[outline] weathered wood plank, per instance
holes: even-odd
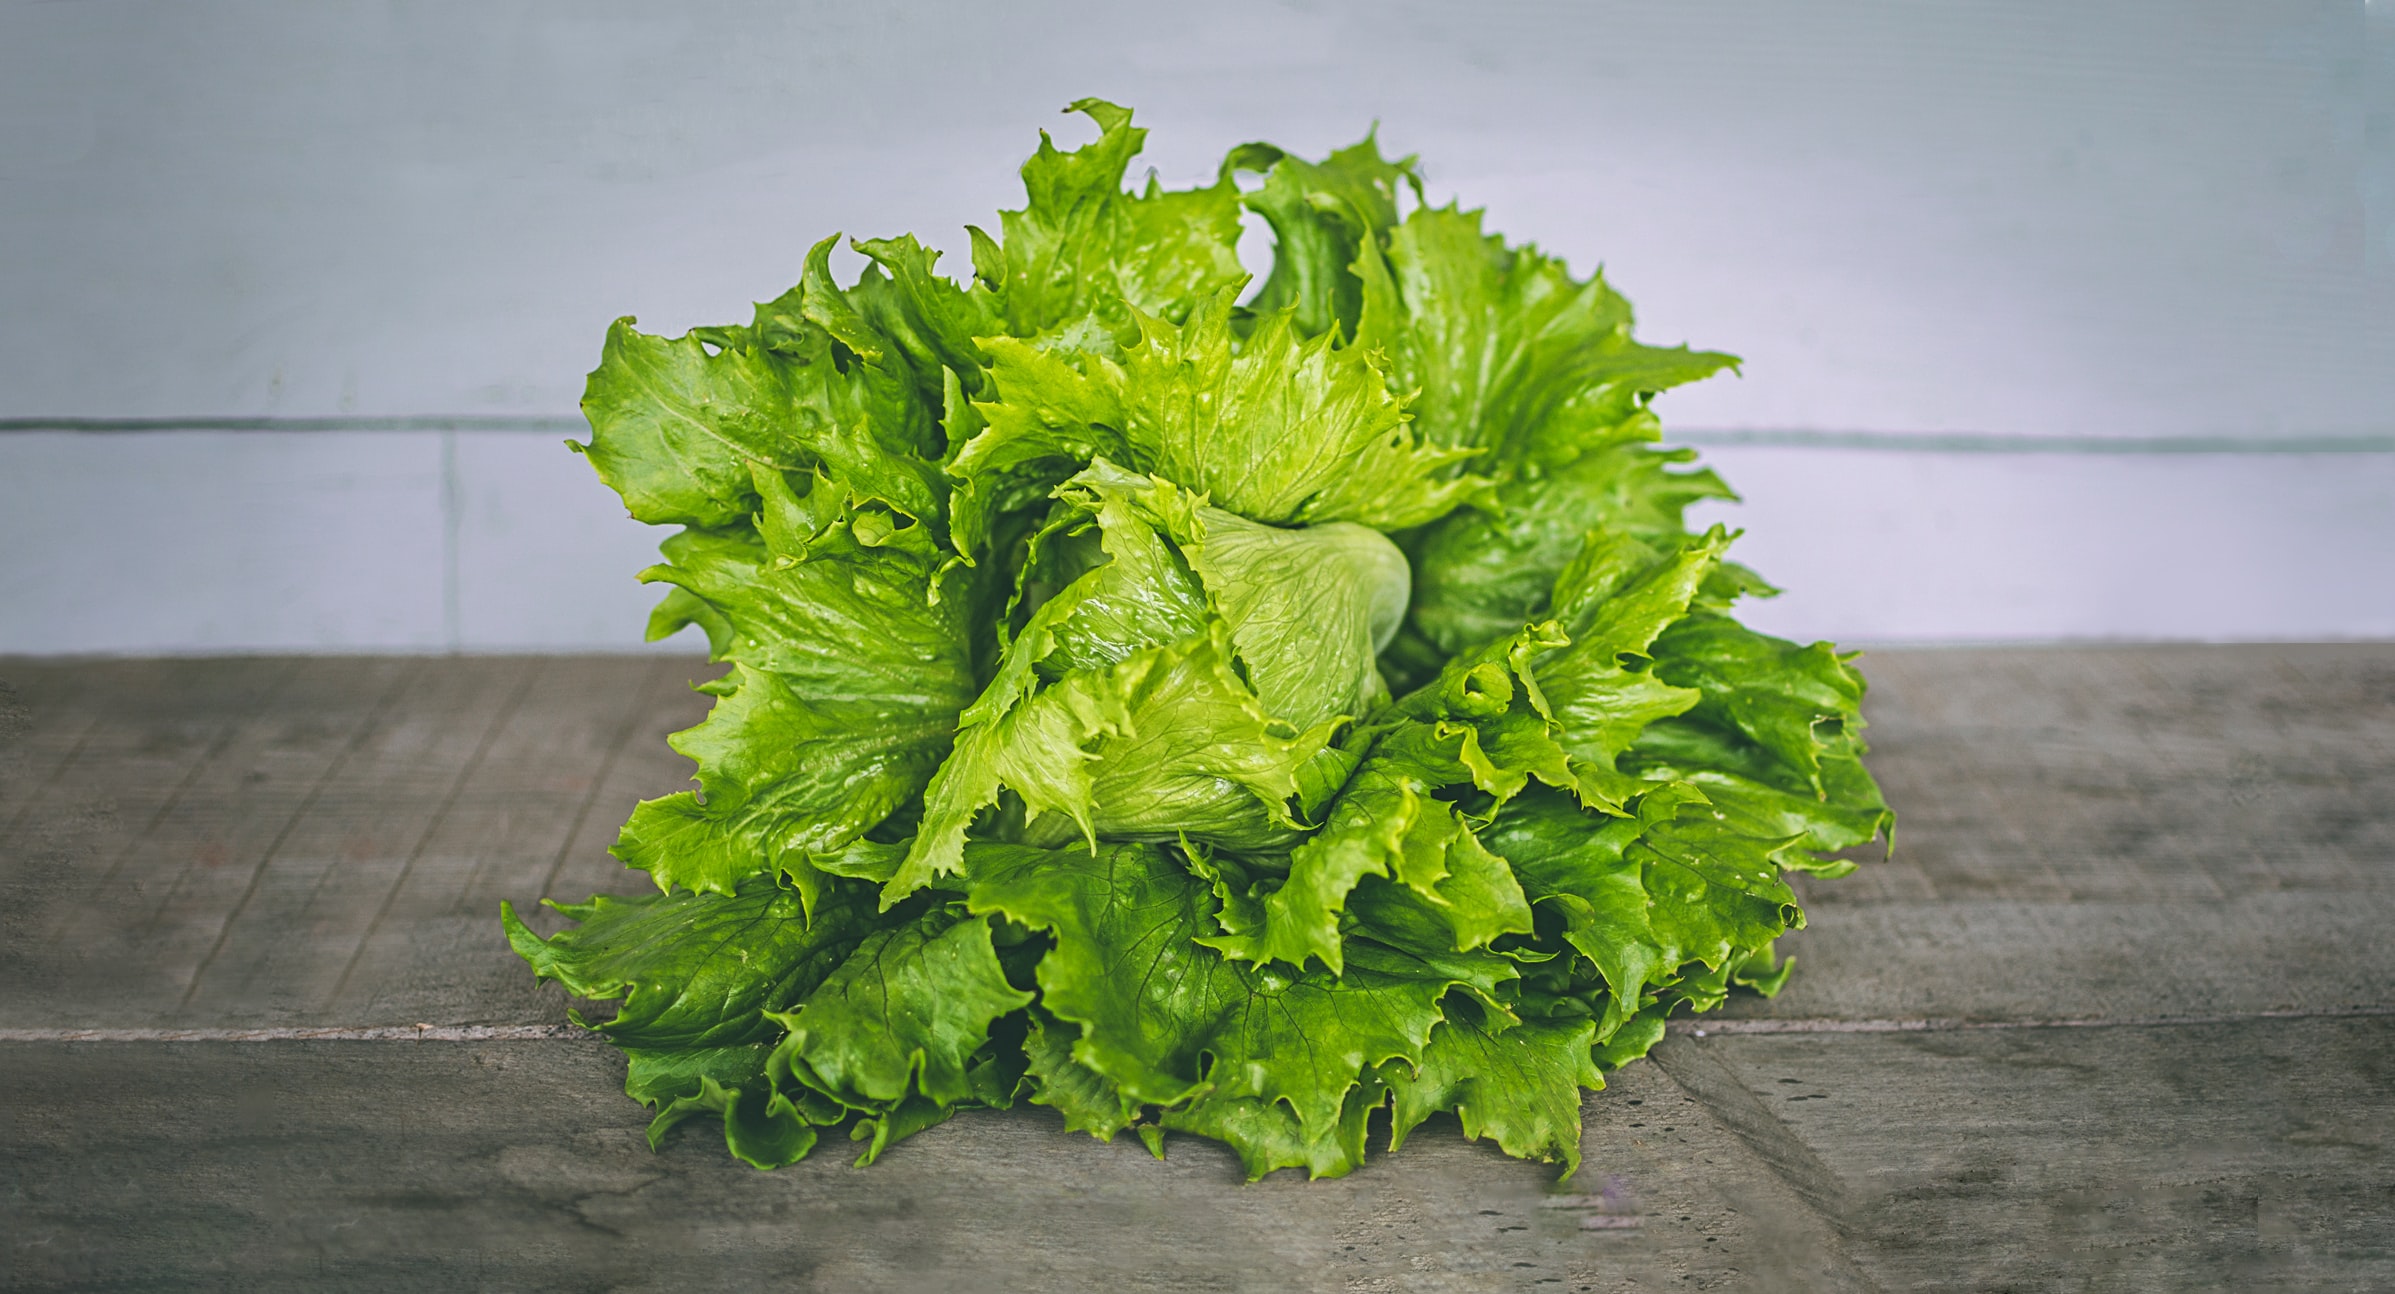
[[[1587,1104],[1587,1167],[1569,1184],[1435,1127],[1345,1180],[1310,1184],[1286,1175],[1247,1187],[1219,1147],[1177,1139],[1160,1165],[1127,1139],[1108,1147],[1062,1133],[1050,1112],[971,1113],[902,1145],[871,1170],[850,1171],[836,1150],[771,1176],[749,1172],[694,1134],[649,1155],[633,1108],[611,1095],[621,1062],[583,1043],[108,1045],[6,1049],[0,1159],[15,1187],[2,1209],[35,1281],[294,1288],[315,1280],[396,1289],[603,1283],[622,1289],[793,1280],[820,1289],[1630,1289],[1666,1283],[1772,1289],[2205,1288],[2375,1288],[2395,1279],[2385,1128],[2395,1125],[2395,1026],[2383,1019],[1898,1035],[1677,1038]]]
[[[72,911],[81,890],[102,885],[167,815],[191,799],[194,785],[217,761],[254,702],[275,689],[278,671],[265,662],[208,662],[181,675],[186,690],[178,695],[152,695],[161,674],[114,661],[79,678],[52,671],[31,680],[22,745],[44,751],[29,764],[24,783],[0,788],[18,801],[0,833],[21,860],[8,871],[26,881],[30,890]]]
[[[1780,942],[1800,964],[1776,1000],[1737,997],[1724,1009],[1731,1016],[1781,1019],[2130,1020],[2292,1010],[2330,1012],[2365,1006],[2395,1006],[2395,964],[2381,954],[2395,925],[2395,898],[2383,893],[2266,892],[2231,901],[2200,903],[2027,901],[1819,903],[1810,910],[1810,928]]]
[[[337,673],[320,687],[281,689],[237,738],[227,756],[214,762],[177,812],[134,849],[106,892],[94,897],[85,926],[88,936],[63,944],[57,952],[84,963],[73,984],[119,990],[121,1008],[151,1019],[173,1018],[192,990],[194,973],[214,960],[278,854],[344,768],[429,668],[429,662],[406,662],[350,675],[344,688]],[[392,798],[395,806],[409,805],[403,793]],[[111,910],[124,914],[121,925],[111,921]]]
[[[789,1169],[760,1175],[693,1134],[649,1152],[636,1108],[618,1095],[622,1063],[600,1045],[555,1042],[491,1045],[369,1043],[0,1047],[0,1168],[13,1188],[0,1200],[23,1280],[66,1286],[427,1289],[496,1288],[939,1290],[1518,1291],[1763,1283],[1774,1289],[1863,1289],[1834,1232],[1658,1071],[1634,1071],[1590,1110],[1589,1168],[1576,1183],[1463,1140],[1449,1121],[1420,1130],[1401,1153],[1343,1180],[1308,1183],[1289,1174],[1244,1186],[1233,1158],[1212,1143],[1175,1138],[1159,1163],[1129,1137],[1105,1146],[1063,1131],[1054,1113],[1036,1107],[966,1115],[899,1145],[871,1169],[854,1170],[838,1144]]]
[[[708,700],[686,690],[708,667],[685,659],[598,659],[191,661],[137,672],[121,661],[34,667],[33,714],[53,715],[62,677],[92,676],[85,753],[31,799],[23,823],[0,839],[0,884],[9,891],[6,960],[30,991],[0,1005],[4,1025],[167,1024],[195,1019],[275,1024],[369,1017],[388,1023],[554,1017],[556,1003],[535,997],[497,932],[498,899],[529,905],[564,867],[620,892],[647,884],[603,852],[631,802],[687,784],[689,763],[663,745],[664,733],[697,721]]]
[[[662,680],[688,671],[643,658],[567,658],[536,663],[529,690],[496,730],[477,767],[427,829],[403,875],[394,883],[323,1012],[332,1019],[455,1019],[461,1003],[471,1005],[477,1020],[534,1020],[553,1010],[505,950],[496,919],[502,898],[522,904],[540,892],[573,843],[579,823],[594,812],[606,775],[628,745],[657,743],[661,731],[643,722]]]
[[[719,676],[721,668],[695,659],[668,659],[655,663],[656,673],[643,697],[644,708],[628,741],[618,750],[589,807],[575,825],[571,837],[561,844],[556,863],[540,888],[509,896],[523,909],[538,897],[577,902],[594,893],[637,893],[654,888],[644,875],[631,872],[606,852],[637,801],[691,788],[694,765],[666,744],[665,735],[698,725],[714,700],[692,690],[695,683]]]
[[[88,676],[69,674],[62,676],[0,677],[0,829],[14,830],[27,807],[70,758],[82,738],[98,720],[78,703]]]
[[[0,841],[0,884],[8,888],[6,965],[27,990],[0,1002],[0,1027],[181,1023],[379,1024],[555,1021],[561,1004],[532,990],[490,920],[498,900],[640,891],[647,883],[604,852],[634,801],[686,786],[690,767],[662,738],[702,717],[709,700],[687,687],[714,670],[690,658],[526,660],[0,662],[29,714],[18,741],[83,742]],[[1871,656],[1874,762],[1903,818],[1896,859],[1805,890],[1813,928],[1788,941],[1805,965],[1778,1003],[1743,1002],[1741,1013],[1787,1017],[2126,1018],[2395,1003],[2395,967],[2376,954],[2395,898],[2395,647],[2354,646],[1889,652]],[[198,993],[190,977],[222,940]]]
[[[2265,891],[2307,889],[2341,893],[2395,889],[2395,646],[2346,645],[1956,650],[1872,653],[1861,662],[1873,684],[1866,711],[1876,770],[1901,817],[1898,869],[1874,869],[1814,892],[1825,906],[1889,897],[2000,900],[2221,901]]]
[[[86,769],[97,767],[104,775],[102,790],[109,794],[140,793],[140,762],[111,761],[110,753],[170,754],[194,724],[210,729],[240,711],[245,701],[275,685],[277,672],[293,663],[266,658],[74,660],[13,658],[0,661],[0,781],[0,833],[21,825],[28,802],[37,797],[53,803],[60,788],[57,780],[95,736],[100,743]]]
[[[370,711],[373,699],[423,662],[264,659],[238,662],[153,662],[154,670],[131,670],[118,661],[91,664],[109,705],[79,764],[40,794],[37,811],[0,841],[0,874],[22,900],[10,912],[28,936],[3,952],[36,990],[11,1001],[16,1011],[79,1019],[95,1008],[145,1022],[175,1008],[190,968],[214,939],[244,881]],[[186,752],[182,760],[102,760],[93,752],[118,746]]]
[[[535,674],[535,663],[520,657],[461,661],[420,672],[330,768],[309,801],[260,861],[216,942],[189,971],[179,1011],[210,1019],[245,1024],[322,1013],[340,986],[363,937],[458,793],[476,774],[492,740],[521,702]]]
[[[2252,1289],[2385,1288],[2395,1281],[2395,1147],[2395,1018],[2251,1021],[2210,1025],[1667,1039],[1653,1059],[1822,1212],[1866,1272],[1884,1288],[1978,1290],[2003,1288]]]
[[[2395,1281],[2384,1128],[2395,1125],[2395,1019],[2252,1019],[2259,1012],[2395,1007],[2385,936],[2395,907],[2395,646],[1877,653],[1872,659],[1875,763],[1904,819],[1898,860],[1806,888],[1814,926],[1788,943],[1807,963],[1778,1001],[1739,1000],[1729,1015],[1784,1020],[2249,1017],[2195,1026],[1678,1036],[1587,1104],[1589,1166],[1559,1209],[1546,1174],[1440,1130],[1342,1183],[1240,1185],[1219,1148],[1178,1142],[1171,1163],[1061,1135],[1047,1111],[964,1116],[854,1174],[835,1155],[760,1177],[695,1136],[648,1155],[614,1055],[588,1043],[0,1044],[0,1208],[20,1284],[269,1288],[808,1283],[818,1288],[1619,1289],[1671,1284],[1797,1289],[2103,1286],[2375,1287]],[[705,713],[695,660],[0,662],[15,696],[0,813],[1,1026],[554,1022],[556,991],[536,992],[497,936],[495,902],[642,887],[604,851],[634,800],[685,786],[690,766],[661,740]]]
[[[1733,1013],[1774,1017],[2124,1018],[2395,1004],[2395,964],[2374,953],[2395,923],[2395,647],[2357,644],[2321,646],[2167,647],[1880,652],[1869,655],[1872,762],[1901,818],[1895,857],[1835,881],[1800,883],[1812,926],[1783,944],[1803,965],[1777,1002],[1737,1001]]]

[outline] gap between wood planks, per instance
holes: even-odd
[[[167,1029],[163,1028],[0,1029],[0,1044],[120,1043],[225,1043],[315,1041],[374,1042],[441,1042],[604,1041],[603,1035],[574,1025],[425,1025]],[[1668,1026],[1670,1033],[1701,1037],[1801,1034],[1868,1034],[2051,1029],[2140,1028],[2212,1025],[2281,1020],[2395,1017],[2395,1004],[2323,1009],[2292,1009],[2234,1013],[2107,1018],[2068,1018],[2007,1020],[1909,1019],[1760,1019],[1676,1020]]]

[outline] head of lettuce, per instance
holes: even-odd
[[[1482,231],[1478,213],[1425,205],[1415,169],[1367,141],[1312,163],[1259,143],[1234,149],[1208,187],[1124,189],[1143,135],[1124,108],[1090,100],[1097,141],[1065,152],[1045,138],[1023,171],[1028,201],[971,236],[972,275],[951,280],[912,237],[852,243],[870,264],[843,287],[818,243],[797,286],[738,324],[662,339],[617,321],[587,387],[588,460],[638,520],[667,527],[652,637],[697,625],[723,665],[707,720],[673,737],[700,788],[637,805],[612,851],[657,890],[556,907],[572,923],[544,940],[508,909],[507,937],[540,975],[617,1009],[595,1027],[629,1053],[629,1092],[655,1110],[651,1139],[704,1114],[746,1162],[783,1166],[843,1128],[866,1158],[965,1107],[1037,1102],[1101,1140],[1128,1129],[1159,1154],[1173,1131],[1225,1141],[1249,1170],[1350,1171],[1381,1109],[1389,1148],[1439,1110],[1513,1155],[1576,1163],[1581,1091],[1655,1044],[1669,1015],[1784,981],[1772,940],[1803,920],[1783,873],[1850,870],[1831,855],[1886,834],[1893,821],[1860,757],[1862,680],[1828,644],[1800,646],[1742,628],[1732,604],[1773,590],[1724,556],[1732,536],[1683,525],[1686,506],[1730,491],[1660,441],[1653,396],[1733,365],[1729,355],[1633,342],[1629,305],[1603,281]],[[1234,254],[1245,211],[1268,221],[1277,245],[1260,286]]]

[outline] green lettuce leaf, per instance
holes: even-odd
[[[1823,756],[1851,751],[1864,689],[1863,680],[1827,642],[1803,646],[1751,631],[1724,614],[1702,614],[1678,624],[1658,646],[1658,671],[1670,680],[1703,693],[1696,716],[1741,733],[1802,775],[1816,793],[1825,793],[1822,769]]]
[[[768,1015],[788,1032],[768,1062],[775,1076],[788,1076],[845,1104],[868,1109],[914,1095],[950,1107],[975,1095],[967,1071],[999,1018],[1031,1003],[1033,995],[1011,987],[997,958],[987,921],[937,906],[910,923],[875,931],[793,1010]]]
[[[901,352],[917,384],[919,397],[929,408],[944,409],[952,400],[949,383],[954,381],[957,395],[978,395],[985,384],[986,360],[977,339],[996,332],[996,302],[978,281],[961,286],[935,271],[940,252],[922,247],[911,234],[895,238],[852,241],[853,248],[873,261],[849,295],[868,324]]]
[[[1077,101],[1066,110],[1085,114],[1101,127],[1099,140],[1073,152],[1059,151],[1043,130],[1038,151],[1021,169],[1029,200],[1023,210],[1000,213],[1001,243],[973,231],[976,273],[995,297],[1007,334],[1034,338],[1093,317],[1100,325],[1120,327],[1135,310],[1179,319],[1195,304],[1248,278],[1236,255],[1240,215],[1239,193],[1227,174],[1207,188],[1167,192],[1153,181],[1136,197],[1123,190],[1124,173],[1141,148],[1147,131],[1131,126],[1131,111],[1095,98]]]
[[[974,683],[964,599],[955,569],[900,539],[884,511],[846,508],[810,536],[802,556],[748,531],[685,531],[664,545],[669,561],[644,577],[673,583],[702,603],[726,627],[732,671],[706,688],[721,698],[705,722],[672,738],[674,748],[695,761],[704,798],[686,791],[643,803],[629,819],[611,852],[667,886],[727,893],[746,878],[777,869],[802,872],[809,854],[838,852],[920,793],[946,755]],[[817,492],[835,489],[819,478]]]
[[[1084,1132],[1104,1142],[1139,1120],[1142,1106],[1103,1076],[1073,1058],[1073,1049],[1080,1031],[1073,1024],[1057,1020],[1042,1013],[1035,1014],[1024,1044],[1028,1070],[1036,1085],[1031,1101],[1059,1110],[1068,1131]]]
[[[1266,710],[1301,730],[1331,719],[1359,718],[1388,698],[1376,659],[1403,619],[1409,577],[1403,553],[1377,530],[1343,521],[1304,527],[1267,526],[1209,505],[1161,477],[1138,478],[1101,460],[1069,484],[1065,493],[1097,511],[1111,532],[1135,518],[1166,534],[1185,567],[1197,576],[1208,606],[1227,623],[1239,660]]]
[[[1690,603],[1718,563],[1730,539],[1718,526],[1702,538],[1657,559],[1647,546],[1630,539],[1593,540],[1558,580],[1557,610],[1570,641],[1535,658],[1536,682],[1559,742],[1582,768],[1612,774],[1616,759],[1651,723],[1683,713],[1703,702],[1701,691],[1675,686],[1645,664],[1658,636],[1687,614]]]
[[[578,998],[622,1001],[614,1018],[594,1026],[621,1045],[646,1048],[715,1048],[759,1041],[774,1035],[765,1012],[782,1008],[819,985],[870,932],[873,904],[862,887],[834,886],[809,917],[796,894],[760,877],[729,896],[680,892],[626,899],[600,895],[583,904],[549,904],[578,924],[543,941],[503,902],[502,915],[510,945],[543,978],[557,981]]]
[[[701,329],[671,340],[639,334],[627,318],[611,327],[599,367],[590,375],[583,403],[593,437],[579,449],[640,521],[714,527],[746,521],[757,505],[752,468],[829,472],[860,497],[878,501],[902,516],[936,524],[944,519],[940,435],[904,353],[871,327],[830,277],[828,238],[811,250],[801,286],[760,307],[749,327]]]
[[[800,1107],[781,1092],[757,1082],[727,1084],[710,1072],[694,1072],[688,1089],[650,1103],[658,1109],[647,1133],[652,1149],[658,1148],[672,1129],[694,1118],[710,1115],[718,1117],[728,1150],[736,1157],[763,1171],[784,1167],[805,1157],[819,1141],[817,1126]],[[638,1100],[642,1092],[631,1091]]]
[[[1315,958],[1335,976],[1346,966],[1340,918],[1349,895],[1365,877],[1388,877],[1419,895],[1449,927],[1459,951],[1484,946],[1502,935],[1531,930],[1528,902],[1503,860],[1490,854],[1452,802],[1438,797],[1440,789],[1471,784],[1473,773],[1464,755],[1475,734],[1466,725],[1411,722],[1380,736],[1329,810],[1323,828],[1292,851],[1285,881],[1262,895],[1257,913],[1225,921],[1225,932],[1201,941],[1241,961],[1282,961],[1298,967]]]
[[[1447,469],[1471,455],[1418,441],[1406,424],[1405,413],[1367,351],[1333,349],[1330,337],[1303,340],[1287,312],[1266,316],[1234,354],[1226,294],[1194,311],[1184,328],[1143,316],[1140,344],[1126,351],[1120,372],[1120,414],[1134,465],[1206,494],[1218,507],[1264,523],[1309,525],[1346,520],[1386,530],[1421,524],[1451,510],[1483,487],[1480,478],[1455,476]]]
[[[1602,1041],[1622,1027],[1658,992],[1674,983],[1692,962],[1713,970],[1732,964],[1803,921],[1775,862],[1793,841],[1748,836],[1718,817],[1693,785],[1662,782],[1638,798],[1635,819],[1605,818],[1551,793],[1531,792],[1506,805],[1489,831],[1491,846],[1509,859],[1534,902],[1561,915],[1565,943],[1597,968],[1609,990],[1596,1036]]]
[[[1265,711],[1233,667],[1228,629],[1217,620],[1206,635],[1169,646],[1142,648],[1110,668],[1072,672],[990,722],[968,729],[928,790],[924,820],[913,851],[885,891],[888,903],[957,870],[967,832],[1005,789],[1025,807],[1027,839],[1053,845],[1077,835],[1094,844],[1100,836],[1130,840],[1187,838],[1239,848],[1266,848],[1285,843],[1296,831],[1288,803],[1299,791],[1299,773],[1326,745],[1334,725],[1327,723],[1301,734]]]
[[[1291,975],[1229,961],[1192,941],[1207,927],[1211,889],[1155,846],[1119,843],[1091,851],[976,845],[967,866],[970,906],[1049,932],[1056,943],[1037,968],[1043,1009],[1081,1027],[1072,1057],[1141,1103],[1171,1106],[1207,1093],[1285,1102],[1308,1132],[1334,1126],[1363,1069],[1394,1058],[1416,1060],[1449,990],[1471,985],[1451,973],[1416,974],[1419,964],[1393,954],[1350,965],[1345,975]]]
[[[960,476],[1013,478],[1104,456],[1201,494],[1221,509],[1270,525],[1305,525],[1346,521],[1390,531],[1426,523],[1485,493],[1487,480],[1453,470],[1475,453],[1418,439],[1373,352],[1333,346],[1331,337],[1304,339],[1288,311],[1266,316],[1243,342],[1233,337],[1231,294],[1224,292],[1194,306],[1183,323],[1141,312],[1132,315],[1137,338],[1116,357],[991,339],[993,398],[976,406],[987,427],[959,452],[954,467]]]
[[[1481,213],[1422,206],[1391,230],[1385,251],[1373,240],[1363,244],[1356,267],[1364,289],[1355,346],[1386,353],[1395,389],[1421,392],[1412,409],[1420,433],[1432,443],[1485,448],[1490,465],[1506,477],[1523,463],[1569,461],[1590,426],[1609,427],[1635,411],[1645,396],[1734,367],[1735,357],[1680,348],[1652,348],[1632,342],[1630,306],[1599,277],[1575,281],[1560,261],[1481,232]]]
[[[1248,307],[1259,314],[1287,309],[1304,336],[1322,336],[1337,328],[1341,337],[1353,339],[1363,307],[1363,283],[1355,268],[1359,253],[1368,240],[1377,245],[1397,223],[1401,183],[1421,201],[1421,181],[1411,158],[1392,161],[1382,158],[1375,137],[1368,138],[1312,164],[1265,143],[1245,144],[1226,157],[1226,169],[1265,172],[1264,184],[1244,198],[1246,206],[1264,216],[1275,234],[1273,270]]]
[[[1578,1170],[1581,1123],[1581,1091],[1605,1086],[1592,1056],[1593,1025],[1587,1022],[1569,1025],[1517,1024],[1495,1032],[1472,1020],[1452,1016],[1435,1028],[1418,1066],[1410,1073],[1386,1067],[1382,1073],[1392,1092],[1391,1151],[1400,1148],[1408,1134],[1432,1114],[1452,1109],[1458,1114],[1467,1138],[1492,1138],[1510,1156],[1563,1163],[1565,1177]]]
[[[1386,1103],[1386,1090],[1375,1071],[1368,1071],[1342,1101],[1335,1122],[1310,1129],[1287,1103],[1211,1091],[1160,1115],[1157,1125],[1166,1130],[1190,1133],[1226,1142],[1239,1157],[1250,1182],[1281,1168],[1301,1168],[1313,1179],[1342,1177],[1364,1163],[1370,1114]]]
[[[1701,499],[1734,497],[1711,470],[1672,471],[1694,456],[1692,451],[1652,449],[1653,415],[1641,413],[1635,421],[1646,435],[1618,438],[1538,477],[1510,481],[1498,489],[1494,509],[1457,512],[1429,527],[1413,544],[1416,573],[1409,624],[1441,657],[1499,637],[1548,614],[1555,583],[1593,534],[1666,544],[1683,533],[1684,508]]]

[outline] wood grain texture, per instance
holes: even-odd
[[[1587,1166],[1572,1183],[1463,1141],[1448,1121],[1343,1182],[1243,1184],[1219,1147],[1177,1139],[1167,1163],[1065,1133],[1044,1109],[960,1117],[858,1174],[836,1152],[763,1176],[688,1134],[651,1156],[610,1050],[575,1038],[495,1041],[473,1030],[560,1024],[566,1002],[533,984],[497,934],[496,904],[644,887],[604,852],[630,803],[683,786],[690,768],[662,739],[704,714],[703,663],[674,657],[0,662],[0,1030],[0,1174],[9,1288],[645,1288],[1370,1290],[2368,1288],[2395,1284],[2395,1198],[2384,1130],[2395,1118],[2395,962],[2395,645],[1886,652],[1868,658],[1874,763],[1903,819],[1895,858],[1805,889],[1812,925],[1786,942],[1802,966],[1778,1000],[1736,999],[1707,1038],[1684,1029],[1586,1103]],[[404,1028],[426,1022],[451,1041],[61,1042],[66,1029]]]
[[[2383,1017],[2147,1027],[1668,1039],[1652,1058],[1820,1212],[1875,1281],[1892,1290],[2378,1288],[2395,1275],[2395,1182],[2388,1129],[2395,1128],[2395,1022]]]
[[[1062,1131],[1053,1112],[1034,1107],[957,1119],[901,1144],[869,1170],[855,1170],[836,1144],[792,1168],[760,1175],[689,1133],[651,1154],[636,1110],[616,1092],[623,1066],[605,1047],[585,1044],[277,1044],[0,1047],[0,1165],[17,1187],[5,1208],[23,1282],[64,1288],[183,1287],[412,1290],[570,1288],[625,1290],[1024,1291],[1105,1289],[1281,1292],[1586,1290],[1763,1280],[1780,1289],[1868,1289],[1831,1228],[1660,1072],[1642,1068],[1589,1105],[1591,1170],[1561,1191],[1550,1170],[1463,1141],[1450,1121],[1420,1131],[1398,1159],[1339,1181],[1310,1183],[1286,1173],[1250,1187],[1225,1149],[1177,1137],[1160,1163],[1129,1137],[1104,1146]],[[127,1070],[177,1072],[179,1091],[121,1081]],[[1590,1216],[1637,1224],[1590,1228]]]
[[[605,854],[633,802],[685,786],[690,767],[662,738],[702,717],[708,700],[687,687],[712,671],[687,658],[527,658],[0,662],[18,732],[0,758],[0,883],[7,891],[5,964],[29,990],[0,1001],[0,1027],[551,1023],[563,1018],[556,999],[532,994],[491,919],[499,901],[636,891],[647,884]],[[1787,942],[1807,966],[1777,1002],[1742,1001],[1740,1012],[1778,1017],[2131,1018],[2395,1004],[2395,967],[2373,954],[2395,913],[2395,648],[2358,646],[1886,652],[1869,657],[1872,760],[1901,816],[1898,850],[1845,879],[1803,885],[1812,926]]]

